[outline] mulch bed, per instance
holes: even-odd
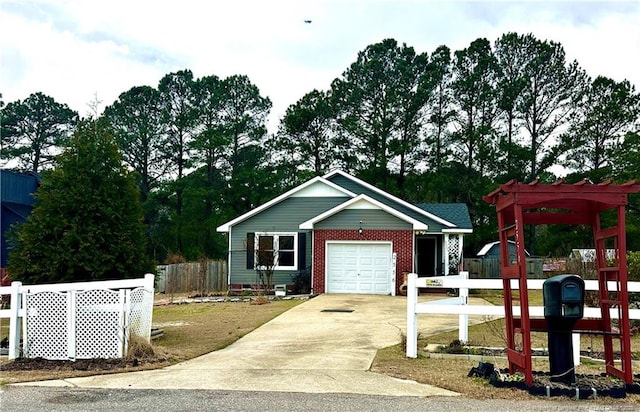
[[[136,359],[131,360],[117,359],[104,359],[100,358],[92,359],[79,359],[75,361],[67,360],[49,360],[41,358],[18,358],[13,361],[0,364],[0,370],[7,371],[26,371],[39,370],[62,371],[69,371],[73,370],[82,371],[108,371],[118,369],[136,367],[140,366],[140,361]]]
[[[533,371],[533,383],[530,387],[523,380],[522,374],[518,373],[510,375],[508,369],[494,369],[493,364],[480,362],[478,366],[471,369],[468,375],[470,377],[481,377],[487,379],[490,384],[498,388],[516,388],[537,396],[557,397],[559,396],[577,399],[590,399],[601,397],[624,398],[629,393],[640,394],[640,374],[634,375],[634,383],[628,385],[623,382],[604,373],[595,375],[575,374],[575,384],[569,384],[562,382],[552,381],[550,372]]]

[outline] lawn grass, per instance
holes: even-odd
[[[164,335],[154,341],[154,345],[163,348],[176,362],[188,359],[226,347],[246,334],[284,312],[299,304],[301,300],[281,300],[261,305],[257,305],[246,302],[222,303],[206,303],[171,305],[154,308],[153,323],[164,330]]]

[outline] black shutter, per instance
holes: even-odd
[[[298,232],[298,270],[306,270],[306,232]]]
[[[255,233],[247,233],[247,238],[246,243],[247,247],[246,252],[246,269],[254,270],[254,267],[255,249],[254,245],[255,237]]]

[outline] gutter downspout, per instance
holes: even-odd
[[[231,256],[232,250],[231,245],[232,247],[231,241],[232,237],[231,234],[232,228],[230,225],[227,233],[228,235],[228,253],[227,274],[227,290],[228,288],[228,291],[231,284],[230,278],[231,280]]]

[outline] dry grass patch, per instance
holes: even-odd
[[[475,377],[471,378],[467,376],[471,368],[478,366],[478,361],[459,357],[435,358],[422,355],[415,359],[407,358],[400,344],[378,351],[370,371],[384,374],[398,378],[411,380],[421,383],[432,385],[459,393],[466,397],[478,399],[504,399],[517,400],[540,399],[523,390],[512,388],[497,388],[489,384],[487,380]],[[604,397],[596,400],[582,400],[579,402],[588,402],[600,405],[632,404],[640,406],[640,395],[629,393],[626,399],[616,399]],[[593,374],[602,372],[604,368],[602,362],[584,362],[577,370],[577,374]],[[534,370],[549,370],[548,360],[544,359],[533,358]],[[505,358],[484,359],[492,363],[498,368],[504,368],[508,366]],[[557,400],[566,400],[566,398],[553,398],[550,402]],[[552,402],[549,409],[553,409]],[[637,369],[640,365],[634,365]]]
[[[372,366],[371,371],[435,386],[446,389],[479,399],[489,399],[493,398],[512,399],[517,395],[517,399],[529,399],[533,397],[527,393],[518,390],[515,395],[512,390],[499,389],[489,385],[485,379],[466,377],[472,367],[477,366],[478,362],[460,358],[454,358],[440,359],[421,356],[415,359],[407,358],[401,345],[396,345],[378,351]]]
[[[155,341],[156,345],[163,347],[174,360],[180,361],[193,358],[227,346],[251,331],[291,308],[302,302],[298,300],[284,300],[262,305],[253,305],[247,302],[229,303],[207,303],[172,305],[155,308],[153,322],[164,330],[164,335]]]
[[[399,345],[379,350],[370,370],[399,378],[414,380],[418,382],[433,385],[454,391],[469,397],[480,399],[530,399],[534,397],[519,389],[495,388],[484,379],[466,377],[471,369],[478,366],[478,360],[472,360],[463,356],[455,357],[448,356],[441,358],[439,354],[432,355],[420,350],[431,344],[447,346],[458,338],[458,329],[448,332],[430,336],[420,336],[418,341],[419,355],[417,359],[406,358],[404,345]],[[484,347],[504,348],[506,344],[504,318],[494,319],[487,317],[485,323],[469,326],[469,345]],[[581,350],[596,354],[603,351],[603,341],[600,335],[583,335],[581,339]],[[598,374],[605,371],[603,361],[583,359],[576,371],[577,374]],[[621,402],[640,405],[640,395],[629,394],[626,399],[599,398],[597,402],[601,404],[615,404]],[[531,338],[532,348],[547,348],[547,334],[543,332],[533,332]],[[499,369],[508,368],[508,363],[505,357],[485,357],[483,361],[492,363]],[[533,358],[533,368],[537,371],[549,371],[548,358]],[[496,305],[503,305],[502,292],[493,292],[480,296]],[[541,291],[529,291],[529,303],[538,306],[543,304]],[[633,336],[631,344],[633,353],[640,353],[640,336]],[[640,373],[640,362],[634,362],[633,369],[634,373]]]
[[[497,388],[489,384],[485,378],[471,378],[467,376],[472,367],[477,367],[479,360],[469,359],[465,356],[450,356],[438,354],[430,354],[422,349],[431,344],[447,346],[458,338],[458,330],[449,332],[430,336],[421,336],[418,341],[419,356],[415,359],[406,358],[404,345],[396,345],[379,351],[370,370],[403,379],[407,379],[448,389],[472,398],[483,399],[530,399],[534,397],[523,390],[506,388]],[[497,319],[469,327],[469,344],[475,346],[505,348],[504,319]],[[603,362],[584,358],[575,372],[580,375],[599,374],[605,371]],[[586,351],[590,348],[594,353],[601,352],[603,347],[601,336],[583,336],[581,340],[581,349]],[[598,404],[613,404],[622,402],[640,406],[640,395],[628,394],[627,399],[598,398]],[[547,348],[547,334],[535,331],[532,335],[532,347]],[[509,368],[506,357],[497,356],[491,357],[484,356],[483,362],[493,363],[497,369]],[[549,371],[548,357],[537,358],[532,359],[534,371]],[[640,337],[635,335],[632,339],[632,351],[640,351]],[[640,362],[634,362],[633,369],[634,373],[640,372]],[[590,400],[580,402],[594,402]]]

